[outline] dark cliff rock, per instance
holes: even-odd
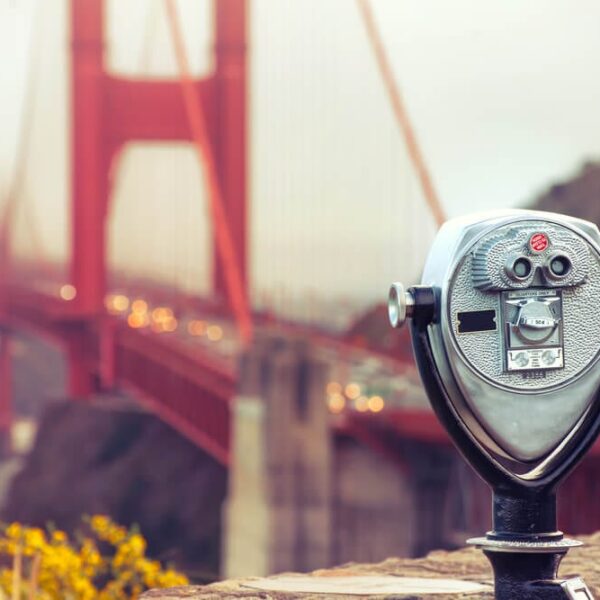
[[[50,522],[71,532],[81,527],[81,515],[103,513],[126,525],[138,524],[148,541],[150,555],[171,562],[204,579],[216,576],[219,556],[220,512],[226,489],[226,473],[223,467],[156,417],[133,408],[119,409],[104,407],[100,401],[93,403],[62,402],[50,404],[43,413],[35,445],[22,470],[14,480],[2,517],[4,521],[17,521],[42,526]]]

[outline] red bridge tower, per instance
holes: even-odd
[[[109,333],[101,326],[106,289],[106,239],[110,197],[110,174],[116,166],[120,149],[130,141],[193,141],[179,81],[140,80],[122,77],[107,72],[104,54],[104,0],[71,0],[72,64],[72,235],[71,280],[76,289],[76,296],[72,303],[74,312],[69,344],[70,392],[74,397],[87,395],[94,387],[90,365],[92,350],[85,343],[87,328],[100,325],[101,336]],[[213,4],[215,27],[215,69],[209,76],[195,81],[206,119],[225,212],[246,296],[246,231],[247,203],[246,168],[246,89],[247,71],[246,48],[247,13],[246,0],[215,0]],[[216,296],[227,299],[221,258],[214,252],[213,282]],[[110,343],[99,345],[110,350]]]

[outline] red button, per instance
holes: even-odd
[[[545,250],[549,245],[549,241],[547,235],[543,233],[534,233],[530,238],[529,243],[530,249],[534,252],[541,252]]]

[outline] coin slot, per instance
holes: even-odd
[[[458,312],[457,317],[459,322],[458,327],[458,333],[471,333],[487,331],[493,331],[497,329],[496,316],[496,310],[482,310],[480,311],[472,311]]]

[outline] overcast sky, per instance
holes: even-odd
[[[416,278],[433,232],[382,87],[354,0],[252,0],[251,142],[252,252],[253,286],[257,295],[315,294],[378,299],[391,279]],[[451,217],[475,210],[520,205],[555,181],[570,176],[584,160],[600,155],[600,84],[597,77],[600,54],[600,3],[589,0],[372,0],[385,44],[445,209]],[[66,2],[55,0],[0,0],[0,90],[0,186],[9,181],[20,112],[34,8],[38,11],[41,60],[27,187],[28,206],[46,253],[60,258],[67,250],[68,138]],[[110,227],[112,265],[163,276],[174,284],[203,289],[209,284],[209,233],[200,175],[189,147],[129,147],[122,158]],[[108,14],[111,68],[122,73],[173,74],[173,62],[160,0],[110,0]],[[180,0],[189,51],[198,72],[210,69],[208,12],[206,0]],[[20,247],[29,252],[30,240],[22,218],[16,232]]]

